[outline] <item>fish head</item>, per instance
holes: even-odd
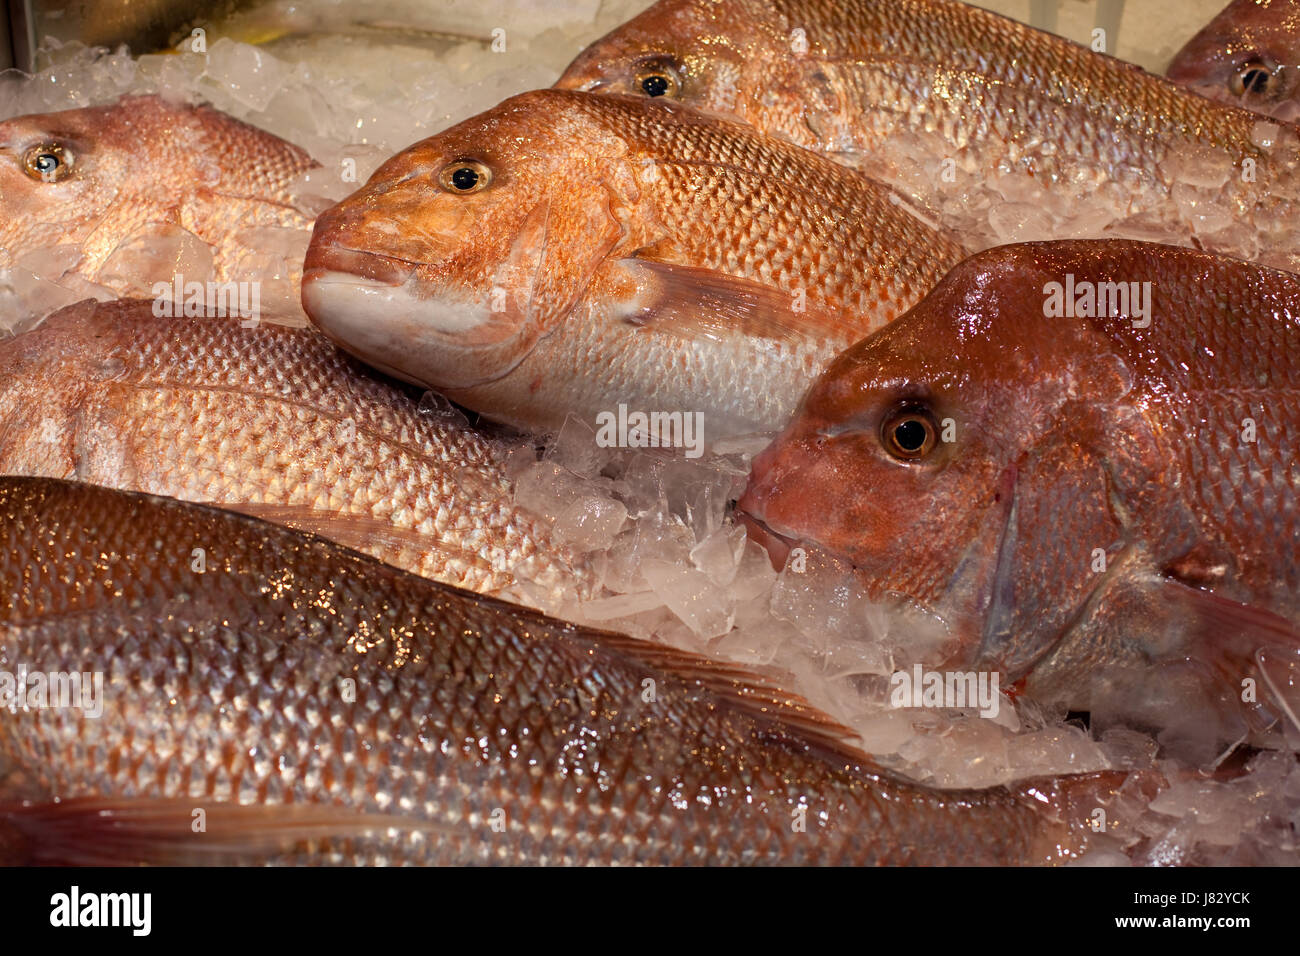
[[[15,117],[0,123],[0,248],[11,260],[32,249],[64,243],[81,243],[103,221],[118,203],[132,175],[142,145],[125,135],[116,110],[109,108],[95,108]]]
[[[851,563],[873,599],[917,604],[937,613],[971,654],[992,641],[999,661],[1021,663],[1044,650],[1039,636],[1028,626],[1014,637],[1024,645],[1005,646],[1007,634],[994,634],[994,608],[1022,623],[1042,615],[1044,603],[1061,597],[1048,586],[1005,593],[1010,580],[1043,582],[1046,576],[1028,565],[1052,558],[1049,544],[1062,528],[1037,526],[1037,517],[1068,505],[1081,521],[1108,514],[1096,486],[1097,411],[1129,386],[1087,322],[1044,317],[1044,286],[1058,270],[1036,260],[1032,244],[983,252],[958,265],[913,309],[837,357],[814,383],[789,426],[754,461],[749,484],[737,507],[744,518],[786,548],[803,543]]]
[[[557,88],[674,100],[703,111],[746,117],[746,101],[751,91],[745,77],[755,63],[765,61],[773,50],[784,49],[787,41],[766,4],[757,5],[738,0],[707,2],[703,0],[663,0],[591,45],[573,61],[556,84]]]
[[[492,110],[412,146],[380,166],[362,189],[319,216],[305,262],[303,305],[313,322],[350,352],[400,378],[443,390],[465,389],[497,381],[518,366],[542,340],[560,327],[623,232],[620,210],[636,182],[621,172],[628,144],[571,106],[586,95],[545,90],[516,96]]]
[[[0,124],[0,246],[13,259],[34,248],[68,244],[80,245],[89,261],[102,260],[123,241],[151,222],[178,225],[208,238],[242,224],[279,224],[288,197],[287,186],[297,174],[314,165],[305,153],[293,145],[209,107],[165,100],[157,96],[128,96],[110,105],[15,117]]]
[[[1176,55],[1167,69],[1168,78],[1206,97],[1292,122],[1300,121],[1300,0],[1240,0],[1231,4],[1194,37]]]

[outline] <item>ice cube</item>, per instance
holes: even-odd
[[[736,576],[747,539],[743,528],[735,525],[722,526],[707,536],[690,551],[690,558],[695,567],[706,574],[714,583],[724,587],[732,583]]]
[[[1116,727],[1107,730],[1101,734],[1100,745],[1111,766],[1124,770],[1145,769],[1153,765],[1158,749],[1158,743],[1147,734],[1124,727]]]
[[[859,734],[863,748],[867,753],[878,756],[897,753],[899,748],[910,742],[915,734],[912,724],[911,714],[902,710],[885,710],[854,720],[853,729]]]
[[[441,428],[453,430],[463,430],[469,428],[469,420],[463,411],[440,393],[427,389],[421,396],[417,404],[417,412],[419,416]]]
[[[155,285],[160,298],[176,299],[174,292],[176,281],[205,283],[204,296],[206,302],[206,283],[214,278],[212,248],[199,237],[176,225],[150,222],[123,239],[108,257],[98,272],[98,280],[127,294],[155,296]],[[186,290],[181,289],[181,302],[189,296]]]
[[[706,640],[722,636],[732,628],[734,613],[727,600],[725,592],[700,571],[676,563],[650,558],[642,563],[641,574],[677,617],[691,629],[694,634]]]
[[[869,636],[866,631],[870,602],[848,566],[819,551],[810,551],[801,572],[792,560],[780,575],[773,592],[772,609],[775,616],[788,620],[817,645],[822,646],[831,638],[866,640]]]
[[[1099,746],[1081,729],[1072,725],[1050,727],[1013,737],[1008,743],[1008,755],[1013,772],[1020,777],[1062,774],[1104,769],[1108,766],[1106,756]]]
[[[613,619],[632,616],[664,606],[664,601],[661,595],[654,591],[643,591],[595,599],[582,604],[581,613],[585,619],[595,622],[605,622]]]
[[[712,655],[745,664],[755,666],[772,664],[784,647],[788,648],[792,640],[798,636],[797,631],[787,622],[775,620],[764,609],[757,605],[736,604],[736,615],[733,629],[715,641],[709,648]]]
[[[544,460],[556,463],[575,475],[586,478],[595,478],[616,456],[618,450],[598,447],[596,440],[596,433],[591,425],[574,415],[568,415],[564,424],[549,444],[544,455]]]
[[[216,89],[250,111],[260,111],[268,106],[290,73],[289,66],[261,48],[222,37],[209,45],[205,76]]]
[[[1016,243],[1054,238],[1054,224],[1050,216],[1039,206],[1026,203],[1006,203],[992,208],[989,213],[989,225],[1000,244]]]
[[[1233,224],[1233,214],[1221,204],[1214,195],[1184,183],[1176,183],[1171,191],[1171,195],[1183,220],[1189,224],[1197,235],[1210,235],[1221,232]]]
[[[553,529],[554,538],[560,543],[567,545],[580,552],[608,549],[622,528],[627,517],[627,510],[621,502],[599,495],[591,494],[582,496],[571,502],[558,513]]]

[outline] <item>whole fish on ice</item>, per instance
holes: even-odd
[[[921,864],[1051,863],[1068,860],[1093,845],[1135,836],[1112,799],[1124,784],[1146,788],[1146,779],[1112,771],[971,791],[938,791],[885,773],[842,739],[843,731],[805,703],[740,669],[657,644],[567,625],[526,610],[419,578],[316,538],[244,516],[169,500],[48,479],[0,478],[0,587],[11,597],[0,609],[0,659],[17,671],[102,673],[101,693],[64,706],[0,709],[0,764],[13,769],[0,794],[0,862],[662,863]],[[1109,805],[1109,834],[1093,833],[1093,813]],[[196,574],[190,554],[200,547],[210,556],[206,570]]]
[[[558,82],[559,87],[668,99],[731,116],[858,166],[942,212],[942,223],[958,229],[971,245],[992,246],[1013,239],[1092,238],[1122,234],[1187,244],[1295,269],[1300,254],[1300,132],[1240,109],[1206,101],[1162,77],[973,6],[945,0],[663,0],[584,50]]]
[[[492,444],[465,423],[421,404],[408,392],[369,373],[314,331],[264,324],[246,329],[238,318],[155,318],[150,301],[90,302],[66,308],[0,347],[0,473],[74,479],[220,505],[320,533],[407,570],[477,591],[506,594],[554,609],[564,599],[590,595],[594,581],[585,563],[552,540],[541,522],[514,504],[512,489]]]
[[[954,660],[998,669],[1035,696],[1079,710],[1126,712],[1153,725],[1192,718],[1210,725],[1221,710],[1226,740],[1242,733],[1240,708],[1252,719],[1271,691],[1295,711],[1294,671],[1300,636],[1300,277],[1171,246],[1116,241],[1023,244],[980,253],[958,266],[918,307],[840,356],[811,389],[793,423],[758,459],[739,507],[778,560],[796,542],[812,543],[851,563],[872,596],[929,607],[950,623]],[[1188,694],[1215,707],[1187,707]]]
[[[824,158],[676,105],[545,89],[524,94],[406,150],[380,167],[363,189],[319,216],[305,265],[303,303],[313,322],[352,353],[393,374],[437,389],[463,405],[519,427],[554,431],[572,414],[588,421],[619,408],[702,414],[709,438],[778,428],[812,377],[836,352],[905,310],[965,254],[951,237],[919,220],[880,184]]]

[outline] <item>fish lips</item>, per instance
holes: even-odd
[[[343,247],[320,248],[314,245],[307,259],[302,285],[302,306],[315,326],[346,350],[376,368],[398,378],[421,386],[445,389],[467,389],[496,380],[511,372],[528,352],[518,340],[522,331],[516,315],[492,312],[485,302],[457,301],[447,295],[430,295],[421,280],[419,264]]]
[[[747,487],[736,504],[733,517],[745,528],[747,537],[765,549],[773,569],[779,573],[783,570],[792,551],[802,544],[799,539],[777,531],[766,523],[766,494],[756,486],[756,470]]]
[[[767,552],[772,568],[779,573],[783,570],[791,552],[799,544],[796,540],[776,532],[760,519],[740,508],[742,504],[738,503],[735,516],[745,529],[747,537],[764,548]]]

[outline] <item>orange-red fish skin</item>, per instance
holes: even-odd
[[[308,230],[313,217],[296,206],[291,187],[298,176],[316,165],[302,149],[208,106],[170,102],[157,96],[127,96],[110,105],[15,117],[0,123],[0,267],[37,248],[70,245],[81,253],[74,270],[92,280],[114,281],[100,271],[115,250],[134,237],[168,228],[187,230],[212,248],[214,278],[224,282],[257,244],[250,236],[256,229]],[[34,174],[24,160],[50,145],[64,151],[63,173],[46,182]]]
[[[571,626],[520,608],[436,584],[324,542],[250,518],[168,500],[47,479],[0,478],[0,582],[11,598],[0,610],[0,656],[34,670],[103,673],[102,717],[52,707],[0,711],[0,757],[25,780],[28,804],[0,806],[0,844],[14,857],[39,860],[79,813],[88,823],[70,850],[78,860],[101,859],[106,819],[117,862],[206,859],[224,862],[591,864],[971,864],[1064,862],[1096,842],[1090,823],[1097,806],[1109,806],[1130,775],[1107,772],[973,791],[939,791],[898,779],[840,740],[843,731],[807,704],[743,670],[647,642]],[[219,841],[193,829],[193,807],[228,827]],[[210,556],[203,574],[191,566],[195,547]],[[1110,841],[1129,824],[1114,810]]]
[[[1258,114],[1206,100],[1129,64],[976,7],[944,0],[663,0],[585,49],[556,84],[561,88],[643,95],[645,77],[669,77],[662,97],[742,119],[767,132],[863,168],[938,208],[954,193],[986,190],[989,201],[1036,203],[1037,189],[1070,197],[1063,213],[1137,223],[1142,230],[1160,227],[1175,241],[1230,254],[1264,258],[1291,268],[1300,249],[1294,225],[1300,200],[1300,133],[1291,125],[1264,135]],[[947,223],[989,246],[1001,241],[978,203],[949,203]],[[1239,228],[1205,233],[1197,218],[1209,203],[1220,205]],[[1211,184],[1194,204],[1178,187],[1184,178]],[[1252,234],[1269,237],[1256,246]]]
[[[557,429],[570,413],[588,422],[623,402],[633,408],[701,411],[711,436],[774,428],[783,424],[812,375],[836,352],[905,310],[966,253],[950,235],[915,218],[889,190],[856,172],[743,127],[670,104],[545,89],[522,95],[404,151],[381,167],[362,190],[320,215],[307,256],[304,305],[315,323],[348,350],[393,374],[439,389],[467,407],[523,428]],[[438,178],[462,160],[478,163],[493,177],[486,187],[461,196]]]
[[[1086,709],[1090,679],[1103,680],[1112,669],[1186,660],[1240,684],[1261,645],[1291,663],[1300,644],[1300,475],[1293,452],[1300,423],[1300,278],[1191,250],[1143,243],[1079,241],[1014,245],[978,254],[955,269],[915,309],[841,355],[814,385],[789,428],[758,458],[740,510],[781,536],[815,544],[852,562],[871,593],[944,608],[962,642],[957,659],[989,663]],[[1108,282],[1150,284],[1150,313],[1141,318],[1135,299],[1098,318],[1081,290],[1072,315],[1052,311],[1052,283],[1096,290]],[[934,444],[915,459],[897,444],[897,427],[912,414],[927,422]]]
[[[126,300],[109,303],[84,302],[60,311],[0,348],[0,473],[73,479],[244,510],[322,534],[415,573],[484,593],[506,594],[551,608],[593,592],[595,575],[584,560],[553,541],[541,520],[518,507],[494,444],[465,422],[422,409],[416,397],[373,375],[312,329],[290,329],[268,323],[247,327],[239,318],[156,317],[151,302]]]

